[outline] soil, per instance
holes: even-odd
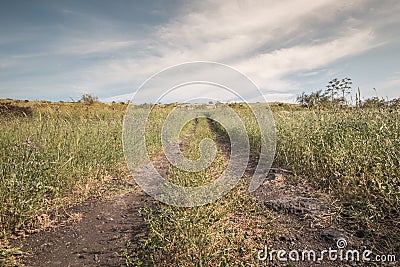
[[[61,223],[44,231],[33,234],[22,241],[23,249],[29,255],[22,261],[29,266],[123,266],[125,259],[122,255],[129,242],[136,247],[144,238],[146,231],[146,224],[139,215],[139,210],[144,204],[147,197],[139,189],[135,189],[105,200],[100,200],[94,199],[70,208],[64,212],[71,214],[80,214],[81,218],[77,222]]]
[[[343,250],[360,248],[363,241],[353,236],[345,230],[341,228],[335,219],[334,207],[331,206],[332,201],[325,195],[316,195],[313,190],[306,188],[300,189],[292,185],[288,181],[284,174],[271,174],[261,187],[254,194],[258,203],[271,211],[276,219],[274,226],[273,234],[265,243],[270,253],[273,250],[284,250],[288,253],[293,250],[300,251],[313,250],[317,252],[317,259],[321,250],[338,249],[337,242],[341,239],[348,243]],[[358,266],[356,262],[352,262],[330,261],[327,254],[323,261],[293,261],[293,266]],[[272,261],[269,262],[269,266],[281,266],[282,263],[278,261],[275,254]]]

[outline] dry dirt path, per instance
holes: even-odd
[[[23,251],[29,253],[24,262],[27,266],[120,266],[124,264],[125,260],[121,255],[127,243],[135,244],[146,234],[146,226],[143,220],[139,215],[139,210],[143,205],[145,195],[138,190],[133,190],[123,194],[112,197],[106,200],[92,200],[68,209],[68,213],[81,214],[81,219],[77,222],[73,222],[34,234],[26,238],[23,242]]]
[[[21,241],[23,251],[28,253],[23,262],[29,266],[125,266],[125,258],[122,254],[130,242],[129,253],[140,253],[140,244],[146,237],[147,229],[146,224],[139,213],[140,208],[149,205],[153,200],[138,188],[133,187],[126,192],[104,199],[94,199],[67,209],[66,214],[81,214],[80,219],[75,222],[64,223],[38,233],[33,234]],[[275,234],[265,241],[268,246],[275,249],[313,249],[319,251],[330,247],[334,248],[338,238],[345,238],[349,243],[349,247],[358,247],[364,241],[356,238],[336,227],[332,219],[331,202],[326,196],[319,196],[306,188],[300,189],[290,185],[282,174],[272,174],[263,185],[254,194],[260,206],[264,205],[266,209],[270,209],[273,215],[275,228]],[[349,264],[341,262],[300,262],[292,266],[353,266],[358,264]],[[157,168],[163,175],[168,175],[168,164],[164,156],[156,159]],[[256,158],[251,158],[245,177],[249,180],[256,165]],[[218,146],[228,154],[230,146],[226,139],[217,138]],[[276,262],[269,266],[286,266]],[[210,122],[210,129],[216,130]],[[185,136],[185,140],[191,136]]]

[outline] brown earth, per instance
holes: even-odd
[[[275,219],[273,233],[265,243],[270,253],[273,250],[284,250],[288,253],[293,250],[299,251],[314,250],[318,253],[329,248],[337,249],[337,240],[344,239],[348,244],[345,249],[353,249],[360,247],[362,240],[355,239],[351,234],[340,228],[335,220],[334,208],[331,201],[324,195],[317,196],[313,191],[306,188],[300,190],[289,183],[283,174],[277,174],[271,174],[261,187],[254,194],[259,205],[263,205],[272,212]],[[327,256],[321,261],[309,261],[307,260],[291,261],[292,266],[360,266],[355,262],[350,262],[330,261]],[[276,253],[273,256],[273,260],[269,262],[269,266],[287,266],[277,260]]]
[[[146,226],[143,220],[139,215],[139,210],[144,204],[147,198],[138,188],[120,195],[114,196],[106,200],[91,200],[68,209],[65,213],[72,214],[80,214],[75,222],[64,223],[41,232],[33,234],[22,241],[22,248],[27,254],[23,261],[27,266],[123,266],[125,262],[126,258],[122,255],[124,250],[128,249],[129,242],[131,245],[130,250],[135,249],[138,243],[142,242],[146,232]]]

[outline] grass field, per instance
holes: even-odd
[[[42,215],[59,206],[75,203],[110,190],[127,176],[121,141],[122,125],[126,104],[102,104],[31,102],[1,100],[1,103],[12,102],[13,106],[29,108],[31,114],[3,109],[0,115],[1,180],[0,187],[0,211],[1,237],[4,243],[11,234],[23,230],[40,228]],[[274,104],[273,109],[277,132],[277,153],[274,165],[292,171],[295,175],[292,183],[305,183],[338,199],[342,213],[356,221],[359,228],[377,241],[380,246],[398,246],[400,235],[400,132],[400,111],[384,109],[310,111],[297,106],[285,106]],[[224,265],[255,264],[255,254],[244,253],[258,248],[268,231],[272,219],[264,208],[257,206],[251,196],[246,193],[246,184],[243,178],[239,185],[226,196],[214,203],[205,206],[187,209],[160,204],[155,207],[143,207],[143,215],[149,223],[149,235],[142,248],[145,256],[137,260],[162,265]],[[196,174],[189,174],[171,167],[169,179],[177,184],[196,185],[209,181],[222,172],[228,159],[220,150],[215,161],[209,169]],[[186,144],[185,155],[192,159],[198,156],[198,143],[206,137],[216,140],[218,133],[209,124],[205,118],[200,118],[194,123],[188,124],[183,132],[193,134]],[[172,106],[157,106],[158,112],[150,118],[147,135],[149,153],[154,157],[161,150],[161,144],[158,140],[161,125]],[[245,107],[234,106],[240,116],[245,117],[252,151],[256,153],[260,138],[255,124]]]
[[[279,134],[276,164],[291,169],[298,177],[302,177],[314,186],[334,195],[341,201],[345,213],[349,216],[354,217],[375,236],[399,236],[400,208],[400,117],[400,112],[395,110],[370,109],[362,110],[357,109],[352,111],[320,112],[304,111],[292,113],[277,113],[275,117]]]
[[[0,200],[2,204],[0,212],[1,233],[4,235],[16,230],[35,227],[35,218],[45,212],[50,208],[70,201],[75,202],[90,195],[99,194],[100,184],[106,184],[107,180],[119,177],[123,169],[123,158],[121,140],[122,117],[125,107],[121,106],[95,105],[89,106],[82,104],[21,103],[18,105],[31,107],[33,112],[30,116],[18,115],[12,113],[0,115],[1,140],[0,144],[1,150],[1,169]]]

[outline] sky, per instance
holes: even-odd
[[[186,62],[197,61],[211,61],[229,65],[244,74],[258,86],[267,101],[293,102],[300,93],[322,89],[334,78],[350,77],[353,81],[353,89],[360,88],[363,97],[400,98],[400,0],[369,0],[312,0],[248,1],[244,0],[192,1],[173,0],[135,1],[72,0],[68,1],[48,0],[0,1],[0,98],[60,101],[78,100],[84,92],[96,96],[102,101],[127,101],[146,79],[165,68]],[[177,93],[174,101],[183,101]]]

